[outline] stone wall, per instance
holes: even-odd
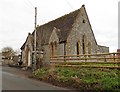
[[[58,45],[58,55],[64,55],[64,48],[65,44],[63,43],[62,43]]]
[[[43,52],[43,58],[41,59],[43,63],[43,65],[46,65],[50,63],[50,56],[51,52],[50,54],[51,49],[50,44],[52,47],[52,49],[56,49],[55,52],[57,52],[53,55],[77,55],[78,53],[81,54],[89,54],[100,53],[104,53],[109,52],[109,48],[104,46],[101,46],[97,45],[97,42],[94,35],[93,31],[91,27],[91,25],[89,21],[89,19],[86,12],[85,7],[81,7],[81,8],[77,17],[72,26],[72,29],[71,29],[69,34],[67,38],[68,39],[62,42],[58,42],[60,41],[60,38],[58,36],[57,31],[61,31],[62,30],[55,28],[57,27],[54,27],[51,35],[49,39],[48,44],[44,45],[41,47],[39,48],[42,48]],[[30,34],[29,33],[28,38],[25,44],[25,47],[22,52],[22,58],[23,62],[26,62],[26,57],[27,57],[26,53],[26,49],[27,49],[31,52],[30,57],[31,55],[31,63],[32,61],[32,57],[33,45],[31,41],[32,35]],[[41,43],[38,43],[41,41],[38,41],[37,45],[40,45],[36,47],[42,46],[41,45]],[[55,44],[56,47],[53,48],[53,44]],[[79,45],[79,49],[78,51],[78,47]],[[56,45],[57,43],[57,47]],[[64,58],[63,56],[62,58]]]
[[[87,55],[88,53],[88,42],[92,43],[91,44],[91,54],[93,53],[97,53],[97,45],[93,32],[91,28],[91,26],[89,22],[88,18],[84,9],[84,7],[81,8],[83,9],[81,9],[79,14],[77,18],[78,19],[76,19],[70,34],[69,35],[68,39],[67,40],[67,52],[68,56],[70,54],[72,55],[77,53],[76,50],[76,45],[79,40],[80,42],[80,46],[81,44],[80,48],[81,52],[80,50],[80,54],[83,54],[83,44],[82,39],[83,41],[83,35],[85,35],[86,39],[85,43],[86,53]]]
[[[98,45],[98,52],[96,53],[109,53],[109,47],[103,46]]]
[[[30,53],[30,57],[29,55],[30,58],[30,61],[29,60],[28,62],[30,62],[30,66],[31,68],[32,62],[32,57],[33,47],[32,40],[32,36],[29,32],[28,35],[28,36],[26,40],[24,48],[22,50],[22,60],[23,64],[28,66],[27,63],[27,61],[28,55],[27,51],[28,52]]]
[[[41,56],[41,61],[42,59],[43,66],[49,65],[50,63],[50,52],[49,45],[45,45],[41,48],[43,48],[43,56]],[[41,54],[42,54],[42,53],[41,52]]]

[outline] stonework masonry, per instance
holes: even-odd
[[[39,52],[43,51],[43,55],[42,59],[43,65],[49,65],[50,63],[50,57],[62,55],[73,55],[86,54],[103,53],[108,53],[109,51],[109,47],[103,46],[98,45],[93,32],[88,16],[84,5],[81,5],[83,6],[79,9],[66,15],[59,18],[55,20],[49,22],[43,25],[37,27],[37,51]],[[34,49],[34,44],[33,46],[34,40],[34,32],[31,34],[29,34],[25,42],[21,48],[22,52],[22,61],[28,65],[28,63],[29,61],[31,65],[32,63],[33,57],[32,57]],[[27,53],[30,52],[30,55]],[[30,56],[30,60],[29,58]]]

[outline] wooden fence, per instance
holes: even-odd
[[[81,61],[88,62],[95,62],[93,61],[98,62],[120,62],[120,53],[98,53],[100,54],[96,53],[98,54],[87,54],[73,55],[58,55],[51,57],[50,56],[50,61],[53,62],[57,62],[55,61],[59,62],[57,61],[64,62],[71,62],[76,61],[77,62]]]

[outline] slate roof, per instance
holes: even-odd
[[[59,37],[59,42],[63,42],[66,41],[69,33],[72,28],[72,26],[74,23],[78,14],[80,13],[80,9],[79,9],[77,10],[76,10],[70,13],[56,19],[49,22],[38,27],[37,26],[37,31],[36,35],[37,39],[36,42],[37,40],[37,48],[39,44],[40,45],[41,42],[43,46],[44,45],[49,43],[49,39],[54,28],[54,27],[61,30],[58,32],[57,30],[58,39]],[[23,49],[26,42],[25,42],[21,48],[22,49]],[[32,34],[33,36],[34,38],[34,30]],[[84,5],[81,6],[84,7]]]
[[[69,33],[76,18],[79,13],[80,9],[79,9],[75,11],[65,15],[59,18],[49,22],[45,24],[38,27],[37,30],[37,43],[40,43],[40,39],[42,39],[42,44],[48,44],[49,40],[49,39],[54,28],[54,27],[61,30],[58,32],[57,30],[58,39],[59,37],[59,42],[61,42],[66,41]],[[34,35],[34,32],[33,33]]]

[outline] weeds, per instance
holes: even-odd
[[[114,90],[119,91],[120,89],[120,83],[119,85],[120,78],[118,76],[120,72],[116,69],[112,69],[90,68],[80,68],[64,67],[59,67],[51,66],[53,67],[39,69],[36,71],[35,71],[33,75],[36,77],[38,77],[49,82],[51,82],[51,83],[56,85],[68,87],[72,87],[80,90],[82,89],[83,90]]]

